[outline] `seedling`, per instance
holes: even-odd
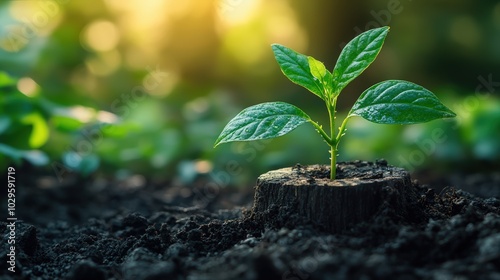
[[[433,93],[419,85],[407,81],[397,80],[389,80],[373,85],[363,92],[337,130],[335,127],[337,99],[341,92],[351,81],[357,77],[374,61],[381,49],[385,39],[389,31],[389,27],[382,27],[367,31],[357,36],[345,46],[340,55],[332,72],[327,71],[323,63],[310,56],[306,56],[279,44],[273,44],[272,49],[276,59],[284,75],[293,82],[307,89],[324,101],[329,115],[329,134],[316,122],[311,119],[304,111],[293,105],[282,102],[269,102],[256,105],[244,109],[227,124],[216,141],[215,146],[226,142],[258,140],[278,137],[288,133],[300,125],[306,123],[311,123],[324,140],[330,147],[331,170],[330,179],[334,180],[336,176],[336,160],[339,142],[346,132],[346,126],[349,119],[355,116],[360,116],[369,121],[381,124],[412,124],[426,122],[436,119],[454,117],[455,113],[442,104]]]

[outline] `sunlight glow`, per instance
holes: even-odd
[[[91,23],[85,28],[82,34],[83,36],[83,41],[84,45],[90,48],[95,51],[104,52],[112,50],[118,45],[120,38],[120,33],[115,24],[109,21],[103,20],[99,20]]]
[[[242,2],[238,5],[234,4],[230,10],[226,10],[225,12],[217,23],[217,30],[223,41],[224,49],[231,57],[239,62],[248,66],[256,65],[267,59],[269,52],[269,45],[272,43],[278,43],[286,45],[300,52],[306,50],[308,42],[306,34],[298,22],[296,14],[287,1],[275,1],[260,5],[260,1],[256,1],[248,11],[245,11],[245,3],[250,1],[231,1],[227,0],[224,2]],[[238,20],[232,19],[235,16]]]
[[[231,26],[236,25],[250,21],[252,18],[256,17],[256,13],[260,5],[262,4],[260,0],[251,0],[253,1],[245,0],[218,0],[217,7],[217,13],[221,19],[227,26]]]
[[[58,2],[51,0],[47,0],[43,1],[11,1],[9,8],[9,11],[12,17],[18,21],[23,30],[23,35],[29,39],[35,36],[48,36],[58,26],[62,19],[63,10]]]
[[[199,160],[195,162],[195,168],[198,173],[203,174],[209,173],[213,169],[213,165],[210,161],[204,160]]]
[[[308,38],[306,32],[302,28],[297,22],[293,16],[281,15],[283,16],[279,16],[271,17],[267,25],[270,39],[273,42],[279,42],[279,43],[290,47],[299,52],[303,52],[307,49],[308,45]]]
[[[39,87],[37,83],[32,79],[28,77],[24,77],[19,80],[17,84],[17,88],[20,92],[29,97],[33,97],[37,95]]]
[[[135,69],[142,69],[157,58],[158,54],[159,40],[164,40],[169,37],[169,19],[171,13],[180,12],[183,10],[180,6],[186,6],[188,1],[175,1],[153,0],[148,1],[134,0],[123,1],[119,0],[105,0],[105,3],[108,7],[116,16],[116,24],[122,32],[122,39],[127,45],[127,49],[123,52],[124,63],[129,67]],[[188,13],[191,5],[185,9]]]
[[[101,110],[97,112],[96,119],[101,122],[106,123],[114,123],[118,122],[119,118],[118,116],[114,114],[107,111],[106,111]]]
[[[99,76],[106,76],[114,72],[120,67],[121,63],[121,57],[119,51],[113,50],[108,52],[102,53],[94,57],[87,58],[85,62],[87,69],[93,74]]]
[[[154,73],[150,73],[145,76],[143,80],[143,85],[149,94],[153,96],[164,97],[170,95],[175,87],[178,83],[180,78],[177,73],[173,72],[174,71],[169,71],[165,76],[160,78],[156,77]]]
[[[92,120],[96,114],[94,109],[86,107],[80,106],[74,106],[69,109],[69,116],[73,117],[78,120],[84,123],[86,123]]]
[[[2,30],[0,32],[0,48],[5,51],[10,52],[17,52],[25,48],[38,37],[45,37],[50,35],[57,26],[61,23],[63,14],[62,10],[59,4],[51,0],[44,1],[10,1],[9,5],[6,10],[0,10],[0,17],[2,20]]]

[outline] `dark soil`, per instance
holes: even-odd
[[[412,187],[417,195],[412,215],[402,215],[388,202],[369,220],[337,234],[327,233],[305,222],[286,207],[272,207],[263,213],[250,213],[253,190],[223,189],[199,199],[206,182],[202,178],[188,187],[173,182],[159,183],[137,180],[115,181],[67,179],[62,185],[49,177],[19,178],[16,193],[16,214],[19,220],[16,225],[16,274],[8,272],[6,239],[9,233],[4,219],[0,228],[4,246],[0,247],[0,279],[285,279],[289,280],[308,279],[500,279],[500,201],[498,196],[481,197],[447,186],[439,193],[414,181]],[[460,182],[480,182],[484,187],[488,178],[496,179],[496,174],[480,179],[464,179]],[[493,194],[500,188],[499,180],[490,182]],[[6,212],[5,199],[1,199],[2,213]]]

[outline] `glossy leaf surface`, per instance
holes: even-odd
[[[426,122],[436,119],[443,118],[454,117],[455,113],[442,104],[432,92],[416,84],[410,82],[397,80],[389,80],[377,84],[367,89],[359,98],[354,105],[349,115],[358,115],[372,122],[383,124],[410,124]]]
[[[227,124],[216,141],[215,146],[223,143],[235,141],[245,141],[274,138],[286,134],[302,124],[310,121],[309,116],[300,109],[293,105],[282,102],[269,102],[255,105],[247,108],[242,111]]]
[[[314,77],[312,73],[309,65],[309,61],[308,57],[293,50],[284,46],[277,44],[273,44],[272,47],[275,57],[283,73],[288,79],[297,84],[307,89],[319,97],[324,99],[322,87],[320,82]]]
[[[352,40],[345,46],[340,55],[333,71],[335,81],[334,85],[337,93],[340,93],[351,81],[357,77],[375,60],[383,45],[385,39],[389,31],[389,27],[382,27],[366,31],[359,35]]]

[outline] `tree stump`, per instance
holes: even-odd
[[[330,232],[336,233],[348,228],[353,225],[366,220],[373,216],[381,207],[386,202],[400,213],[405,213],[410,205],[409,201],[412,197],[413,190],[409,173],[403,169],[387,165],[386,160],[380,160],[375,163],[359,161],[341,163],[337,164],[337,179],[333,181],[329,180],[330,167],[322,165],[303,166],[297,165],[292,168],[285,168],[268,172],[258,177],[252,212],[263,212],[275,205],[281,208],[286,206],[301,217],[318,225]]]

